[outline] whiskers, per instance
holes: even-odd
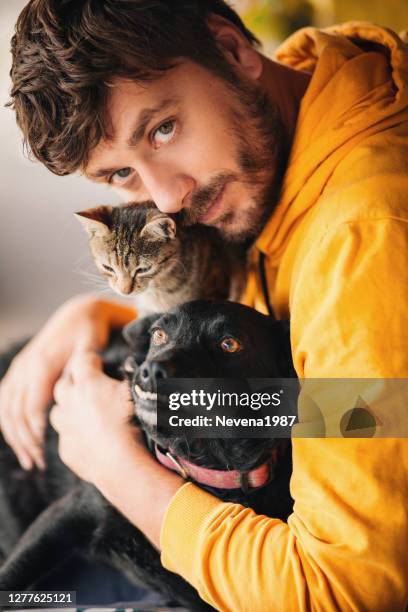
[[[111,288],[109,284],[101,275],[90,268],[94,268],[93,262],[87,255],[82,255],[74,265],[73,272],[81,276],[84,284],[94,293],[105,295],[115,295],[115,292]]]
[[[115,293],[111,288],[109,284],[105,281],[98,275],[94,273],[87,271],[83,270],[78,272],[83,278],[84,285],[86,285],[99,293],[108,294],[113,294]]]

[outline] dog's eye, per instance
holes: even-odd
[[[221,348],[224,352],[233,353],[240,351],[242,348],[242,346],[240,342],[234,338],[226,338],[221,341],[220,346]]]
[[[164,344],[168,341],[168,337],[165,331],[161,329],[155,329],[152,335],[152,341],[155,346],[159,346]]]

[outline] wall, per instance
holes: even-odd
[[[22,153],[21,136],[15,124],[14,113],[9,109],[3,108],[8,98],[10,60],[9,45],[15,21],[26,1],[22,0],[0,0],[0,345],[6,344],[9,340],[35,331],[55,308],[71,295],[92,289],[89,282],[81,272],[92,269],[89,261],[85,235],[72,213],[97,203],[117,202],[117,198],[105,188],[93,185],[81,177],[56,177],[39,164],[27,160]]]

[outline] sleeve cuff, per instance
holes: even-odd
[[[161,558],[162,565],[167,569],[181,575],[189,582],[194,584],[194,557],[200,549],[200,542],[202,538],[203,526],[216,511],[222,506],[223,502],[189,482],[181,487],[172,498],[165,512],[160,534]]]

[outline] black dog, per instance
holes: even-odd
[[[275,322],[251,309],[235,303],[198,301],[185,304],[163,315],[148,317],[127,326],[125,335],[130,345],[130,353],[125,366],[136,408],[135,422],[144,428],[148,441],[154,441],[161,462],[169,455],[193,465],[218,470],[235,470],[246,477],[253,469],[264,464],[271,465],[271,452],[276,461],[264,487],[248,489],[248,477],[241,480],[246,484],[241,489],[222,489],[198,483],[218,497],[252,507],[257,512],[285,520],[291,511],[293,502],[289,493],[289,482],[291,471],[291,455],[289,443],[285,448],[274,439],[204,439],[166,438],[157,434],[152,426],[152,403],[150,394],[159,376],[185,377],[286,378],[295,376],[291,359],[288,322]],[[162,568],[157,551],[138,530],[107,502],[93,486],[79,480],[58,459],[56,434],[49,427],[46,444],[47,471],[25,473],[18,465],[11,450],[2,442],[0,446],[0,562],[0,590],[26,590],[70,555],[78,552],[88,557],[107,561],[121,570],[136,583],[147,586],[191,609],[198,610],[211,609],[199,597],[196,591],[179,576]],[[106,371],[112,375],[118,375],[119,367],[127,350],[117,340],[103,353]]]

